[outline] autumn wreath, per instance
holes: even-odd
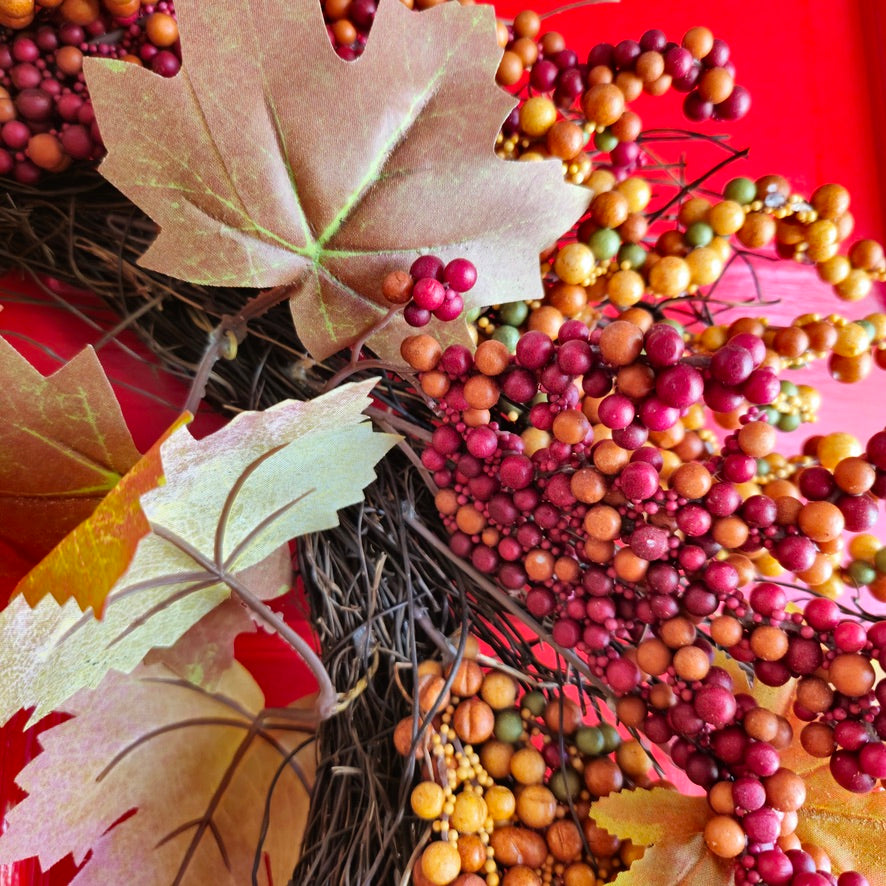
[[[810,266],[839,299],[854,304],[886,278],[882,246],[854,240],[847,190],[831,183],[803,196],[777,174],[752,181],[729,168],[745,155],[720,137],[698,135],[714,158],[698,170],[662,161],[657,152],[692,133],[649,133],[630,104],[641,95],[680,91],[690,125],[741,118],[750,106],[725,43],[700,26],[673,42],[655,29],[581,58],[531,11],[497,23],[490,8],[444,3],[419,12],[392,0],[145,4],[66,0],[60,3],[2,3],[0,163],[8,197],[0,209],[0,253],[75,312],[74,284],[94,292],[122,318],[105,334],[136,328],[167,369],[189,380],[184,414],[143,454],[136,449],[104,370],[89,349],[47,377],[0,339],[0,581],[12,599],[0,615],[0,716],[64,714],[18,779],[27,796],[9,812],[0,848],[3,863],[36,857],[44,870],[72,855],[78,884],[413,883],[417,886],[596,886],[600,883],[807,886],[885,884],[883,780],[886,776],[885,557],[875,530],[886,485],[886,430],[862,440],[837,427],[793,443],[819,409],[820,393],[784,374],[824,359],[834,381],[855,382],[885,363],[886,313],[846,317],[794,311],[784,324],[760,319],[779,294],[759,285],[754,262],[791,259]],[[315,674],[318,693],[288,707],[271,707],[234,653],[234,640],[259,625],[285,640]],[[279,610],[294,584],[308,601],[314,643],[301,636]],[[234,416],[200,438],[186,425],[204,400]],[[739,289],[720,288],[738,264],[752,271]]]

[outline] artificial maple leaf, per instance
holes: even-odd
[[[254,631],[256,624],[245,608],[238,600],[232,598],[224,601],[197,622],[171,647],[151,650],[144,659],[144,665],[161,664],[178,676],[209,691],[216,691],[222,678],[234,662],[234,640],[238,635]]]
[[[798,737],[805,723],[797,718],[793,710],[797,681],[792,679],[782,687],[770,688],[758,683],[753,693],[760,705],[787,718],[793,727],[793,739],[791,745],[781,753],[781,765],[804,778],[807,794],[803,807],[799,810],[796,833],[802,842],[817,845],[826,851],[836,871],[856,870],[865,875],[872,886],[886,886],[886,792],[881,788],[866,794],[856,794],[846,791],[835,782],[829,768],[829,758],[817,758],[807,754]]]
[[[5,721],[20,708],[36,705],[32,721],[55,709],[80,688],[95,688],[110,668],[129,673],[152,647],[169,647],[196,622],[231,594],[232,587],[244,587],[243,572],[261,563],[291,538],[337,524],[337,509],[360,500],[363,488],[374,478],[374,464],[398,438],[374,432],[362,416],[373,382],[341,386],[331,393],[307,402],[286,401],[263,412],[243,412],[214,434],[196,442],[183,426],[171,434],[159,450],[167,482],[142,496],[140,502],[151,530],[138,544],[132,564],[107,595],[103,619],[80,613],[74,600],[59,606],[47,597],[32,609],[18,596],[0,615],[0,721]],[[281,590],[276,579],[269,586],[245,588],[254,597],[276,596]]]
[[[91,348],[87,348],[47,378],[42,375],[7,342],[0,339],[0,542],[0,591],[4,596],[13,590],[18,581],[76,526],[86,519],[140,458],[106,376]]]
[[[17,781],[30,795],[8,814],[6,833],[0,839],[0,860],[7,862],[36,856],[44,870],[71,852],[77,865],[92,853],[71,886],[105,886],[110,883],[138,886],[241,886],[250,882],[269,886],[288,882],[299,852],[315,765],[314,743],[276,708],[273,715],[262,712],[264,699],[258,686],[242,666],[234,661],[219,679],[214,693],[183,679],[163,665],[140,666],[130,675],[110,672],[96,691],[79,693],[66,708],[75,717],[41,735],[43,750],[20,774]],[[269,814],[267,832],[261,835],[266,810]]]
[[[389,311],[379,284],[390,269],[407,268],[418,254],[432,252],[445,260],[465,256],[478,267],[478,282],[466,299],[467,307],[541,297],[538,255],[568,229],[589,204],[590,191],[563,183],[561,162],[513,163],[497,158],[493,149],[499,127],[516,102],[494,83],[500,56],[492,7],[445,4],[418,14],[394,0],[381,1],[365,51],[356,61],[345,62],[332,49],[318,0],[229,0],[221,4],[183,0],[175,3],[184,56],[181,72],[169,80],[126,62],[87,59],[83,66],[108,155],[100,171],[160,225],[160,235],[142,259],[144,266],[196,283],[261,287],[287,286],[297,333],[317,360],[357,341]],[[399,342],[412,331],[400,314],[371,336],[368,343],[382,358],[399,360]],[[443,341],[466,333],[465,323],[437,325],[429,329]],[[220,68],[237,72],[236,98],[217,75]]]
[[[734,886],[734,862],[715,856],[707,847],[702,833],[712,813],[705,797],[690,797],[665,788],[623,790],[593,802],[590,815],[597,825],[622,839],[629,839],[637,845],[648,847],[642,858],[617,876],[615,883],[621,886]]]
[[[14,589],[33,607],[49,593],[60,604],[74,598],[82,611],[91,607],[98,618],[102,615],[107,594],[131,563],[140,540],[150,532],[150,526],[141,508],[139,497],[157,486],[162,480],[161,446],[176,427],[185,422],[183,418],[174,425],[151,447],[107,494],[88,517],[76,526],[38,563],[23,576]]]

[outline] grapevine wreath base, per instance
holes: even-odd
[[[322,723],[317,733],[319,761],[301,859],[291,883],[399,883],[426,828],[407,813],[416,766],[396,752],[392,739],[393,726],[410,713],[404,667],[435,656],[463,657],[462,637],[473,636],[485,645],[490,656],[527,680],[554,688],[577,682],[590,703],[605,697],[583,663],[575,655],[553,656],[524,635],[519,626],[527,621],[542,637],[547,633],[506,595],[438,540],[433,496],[404,455],[378,466],[379,480],[367,490],[365,503],[342,512],[340,527],[300,539],[297,566],[325,666],[337,691],[349,701],[340,713]],[[190,380],[205,351],[205,333],[226,315],[235,313],[254,291],[190,285],[141,268],[135,263],[155,234],[152,223],[93,170],[80,170],[68,188],[58,183],[50,196],[29,186],[7,184],[14,203],[28,210],[6,210],[4,256],[8,266],[32,275],[62,307],[75,309],[50,281],[57,280],[97,294],[121,316],[119,329],[135,329],[171,372]],[[318,363],[307,355],[293,330],[284,305],[250,321],[248,336],[238,345],[236,359],[216,363],[207,381],[206,398],[220,409],[260,409],[290,397],[307,400],[320,394],[347,361],[342,355]],[[411,384],[392,374],[375,392],[379,425],[405,435],[417,447],[431,438],[433,413]],[[115,243],[114,255],[98,244]]]
[[[777,767],[788,717],[817,757],[829,758],[839,729],[836,779],[851,791],[869,790],[874,811],[886,765],[876,749],[852,770],[853,753],[884,747],[883,682],[874,691],[860,653],[881,661],[886,642],[878,608],[854,595],[802,609],[808,596],[834,596],[835,585],[866,586],[876,601],[885,600],[883,559],[868,541],[850,546],[851,561],[840,567],[839,530],[867,531],[886,487],[883,440],[864,451],[841,439],[788,460],[772,450],[769,425],[790,432],[814,416],[817,393],[782,383],[770,368],[796,368],[828,354],[832,377],[852,382],[883,363],[886,317],[873,312],[862,323],[808,316],[777,330],[735,315],[736,306],[757,317],[778,295],[753,285],[735,302],[720,297],[715,287],[730,264],[792,259],[810,262],[843,300],[856,301],[884,277],[883,249],[868,240],[841,254],[850,227],[842,188],[799,197],[780,176],[718,183],[743,153],[704,133],[647,133],[625,103],[637,88],[655,94],[682,80],[689,120],[734,119],[748,109],[724,44],[697,28],[678,46],[649,31],[641,43],[594,49],[586,66],[569,57],[568,39],[542,34],[529,13],[500,28],[499,83],[518,94],[522,110],[506,120],[496,150],[512,159],[561,158],[567,179],[589,189],[590,211],[542,262],[547,297],[471,313],[480,350],[452,347],[441,362],[435,324],[417,292],[428,266],[379,274],[394,313],[407,300],[406,369],[376,355],[363,337],[329,356],[313,357],[295,330],[287,303],[264,303],[254,288],[194,284],[139,265],[159,232],[155,222],[84,161],[103,152],[90,111],[51,128],[34,121],[34,95],[18,110],[42,138],[18,158],[10,143],[22,134],[11,128],[0,162],[11,166],[0,211],[0,266],[32,276],[56,302],[76,310],[61,283],[93,292],[121,318],[106,336],[134,329],[168,369],[191,384],[190,410],[204,398],[226,413],[264,409],[286,399],[311,400],[345,380],[377,379],[369,415],[378,429],[403,436],[398,448],[379,464],[362,503],[341,511],[339,526],[298,539],[296,564],[323,662],[339,701],[317,730],[318,768],[300,858],[289,883],[597,886],[641,861],[645,844],[667,852],[661,828],[626,823],[621,842],[588,823],[589,800],[632,786],[636,797],[683,775],[709,793],[697,838],[700,866],[654,882],[865,886],[866,880],[826,852],[812,841],[774,832],[802,806],[796,778]],[[537,458],[532,469],[553,509],[573,505],[597,516],[567,526],[583,536],[584,610],[578,614],[548,567],[550,539],[534,538],[509,552],[498,530],[471,520],[508,526],[507,503],[494,506],[470,472],[485,458],[509,489],[519,491],[529,460],[485,451],[500,375],[507,400],[493,431]],[[99,54],[136,57],[163,76],[175,76],[182,64],[170,4],[130,5],[109,11],[129,28],[126,46]],[[805,700],[747,727],[763,760],[771,802],[758,781],[736,768],[736,701],[749,725],[767,691],[800,675]],[[631,496],[624,482],[605,499],[575,496],[563,476],[617,475],[643,451],[633,474],[686,467],[680,492]],[[363,52],[374,3],[324,4],[331,39],[345,60]],[[496,768],[495,751],[505,745],[543,763],[539,779]],[[705,500],[712,474],[749,494],[745,511]],[[518,815],[472,817],[463,809],[507,796],[513,786]],[[799,609],[790,614],[774,578],[803,572]],[[714,158],[700,169],[665,160],[694,140]],[[508,825],[543,846],[542,858],[500,845]],[[706,404],[719,415],[722,452],[701,406],[682,389],[704,384]],[[647,567],[658,610],[637,614]],[[669,393],[649,379],[673,369],[687,376]],[[863,858],[882,868],[860,872],[880,884],[884,858],[876,846]],[[570,402],[564,375],[580,378],[585,406]],[[813,506],[804,518],[782,501],[801,494]],[[833,692],[822,657],[806,648],[816,633],[825,645]],[[459,711],[487,713],[496,724],[485,731]],[[681,583],[682,610],[663,590],[672,578]],[[755,674],[760,704],[738,690]],[[753,359],[753,370],[730,382],[736,363]],[[715,537],[699,499],[723,522]],[[717,699],[702,713],[691,705],[696,694]],[[619,824],[614,808],[595,805],[600,818]],[[661,527],[683,533],[680,555]],[[565,574],[565,541],[551,532]],[[605,589],[623,583],[611,611]],[[495,701],[503,684],[515,687],[511,700]],[[666,464],[645,446],[650,430]],[[592,423],[600,450],[584,445]],[[591,347],[607,367],[590,370]],[[139,30],[157,12],[148,40]],[[676,367],[686,341],[694,354]],[[883,803],[870,819],[882,827]]]

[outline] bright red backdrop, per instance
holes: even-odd
[[[752,148],[750,158],[731,169],[732,174],[759,175],[772,172],[786,175],[801,193],[828,181],[840,181],[852,191],[857,235],[883,239],[886,223],[883,211],[884,183],[877,161],[885,154],[886,98],[881,88],[886,68],[880,49],[886,41],[885,15],[878,0],[745,0],[741,4],[686,0],[671,4],[641,0],[625,0],[620,4],[593,5],[562,14],[546,22],[545,29],[568,33],[570,46],[583,53],[597,42],[639,38],[646,29],[657,26],[677,41],[688,27],[703,23],[730,44],[739,82],[752,90],[753,105],[748,117],[736,124],[706,124],[708,133],[730,132],[734,146]],[[49,344],[58,358],[67,359],[85,343],[100,341],[101,333],[76,321],[29,285],[9,277],[0,286],[0,330],[46,373],[59,363],[32,342]],[[114,343],[102,347],[100,356],[118,391],[138,444],[143,448],[170,422],[184,398],[185,385],[143,361],[124,355]],[[261,682],[271,704],[286,703],[306,685],[305,673],[276,639],[266,637],[238,642],[238,654]],[[22,716],[0,731],[0,804],[22,795],[14,787],[13,776],[37,749],[36,730],[21,733]],[[810,274],[783,264],[763,282],[790,289],[795,310],[836,309],[830,294]],[[35,863],[0,868],[0,886],[61,886],[70,880],[72,867],[63,863],[44,877]],[[669,95],[657,101],[642,99],[636,106],[648,127],[682,127],[678,95]],[[872,388],[867,389],[855,389],[852,397],[832,397],[828,407],[828,425],[855,428],[859,419],[855,406]],[[219,420],[202,415],[192,428],[198,433],[209,432]],[[525,4],[504,0],[497,5],[502,15],[515,15]],[[883,426],[876,409],[867,413],[865,426]],[[867,305],[851,307],[852,317],[874,309]],[[549,0],[535,6],[540,13],[558,6]],[[108,316],[94,315],[100,325],[112,322]],[[299,612],[290,610],[286,615],[298,623]]]

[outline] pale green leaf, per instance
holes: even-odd
[[[4,722],[20,708],[34,706],[33,721],[58,708],[79,688],[95,688],[109,670],[131,671],[151,648],[169,646],[231,593],[223,576],[241,573],[264,560],[292,537],[336,525],[338,508],[360,501],[363,488],[374,479],[374,463],[394,444],[395,436],[374,433],[362,415],[373,383],[347,385],[307,403],[287,401],[263,412],[244,412],[212,436],[196,442],[184,427],[175,432],[160,448],[167,483],[142,496],[141,505],[153,531],[140,542],[131,566],[108,595],[103,620],[81,613],[73,600],[61,607],[46,597],[33,609],[17,598],[0,615],[0,719]],[[280,585],[259,590],[258,596],[272,596]]]

